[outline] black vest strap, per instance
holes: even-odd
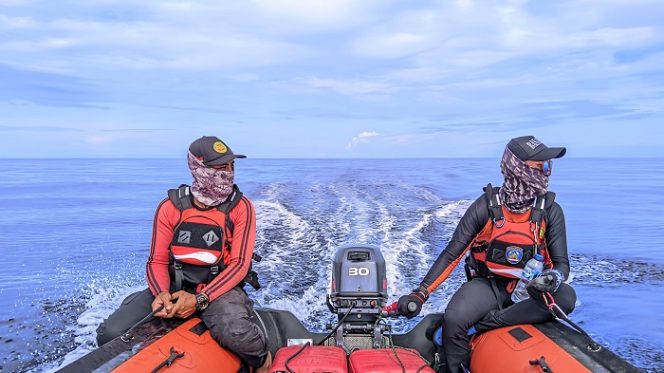
[[[174,261],[172,266],[173,266],[174,275],[172,287],[173,287],[172,291],[175,292],[175,291],[179,291],[183,289],[184,279],[184,275],[183,271],[182,264],[176,261]]]
[[[489,211],[493,222],[496,227],[501,227],[504,223],[504,216],[502,211],[501,204],[498,191],[499,191],[499,188],[493,188],[490,182],[484,189],[486,195],[489,202]]]
[[[182,184],[176,189],[169,189],[168,194],[169,200],[177,207],[180,212],[193,207],[193,204],[190,195],[190,188],[187,184]]]
[[[499,310],[502,311],[503,309],[503,300],[501,294],[499,290],[496,282],[496,278],[492,275],[489,279],[489,280],[491,287],[493,293],[496,298],[498,305]]]
[[[191,191],[189,185],[183,184],[176,189],[169,189],[168,194],[169,200],[177,207],[180,212],[194,207],[191,197]],[[232,235],[234,231],[234,225],[229,216],[231,210],[241,201],[243,194],[235,184],[231,195],[221,204],[216,208],[225,214],[226,218],[225,220],[226,226]]]
[[[221,204],[217,207],[220,211],[224,213],[225,217],[226,227],[232,235],[234,231],[234,224],[230,218],[230,211],[242,200],[243,194],[235,184],[233,187],[233,191],[229,197]]]
[[[546,194],[538,196],[535,200],[531,209],[531,213],[530,220],[531,222],[539,225],[544,217],[544,211],[546,203]]]

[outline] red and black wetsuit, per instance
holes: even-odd
[[[254,207],[246,197],[229,198],[226,202],[236,202],[227,214],[217,207],[202,210],[194,205],[188,192],[176,204],[186,200],[188,206],[180,210],[170,198],[164,199],[159,205],[155,214],[150,254],[146,266],[148,289],[132,294],[125,299],[117,310],[102,323],[97,330],[97,342],[101,345],[120,335],[150,312],[156,295],[162,292],[173,293],[176,281],[169,271],[178,253],[181,257],[192,256],[204,260],[199,268],[211,273],[209,269],[219,264],[219,272],[208,281],[197,282],[184,290],[204,292],[211,302],[207,308],[195,314],[203,320],[213,337],[221,345],[237,354],[252,367],[260,367],[267,356],[267,345],[265,335],[254,320],[253,304],[240,285],[250,270],[255,241],[256,219]],[[189,246],[175,232],[186,233],[182,228],[185,222],[191,227],[189,243],[200,240],[200,228],[210,229],[215,233],[214,240],[203,241],[210,244],[208,248],[198,242]],[[214,250],[214,266],[204,265]],[[172,191],[188,191],[188,187],[182,186]],[[226,217],[230,218],[232,229],[227,224]]]
[[[241,283],[246,276],[250,268],[254,250],[256,225],[255,211],[252,204],[246,197],[242,197],[238,204],[230,211],[229,216],[234,225],[232,237],[225,228],[226,242],[230,241],[228,247],[223,250],[222,255],[224,266],[223,270],[208,284],[201,289],[208,297],[211,302]],[[179,224],[181,214],[179,210],[167,197],[160,203],[155,215],[150,253],[146,266],[147,282],[152,294],[156,295],[163,291],[169,291],[171,280],[169,275],[170,249],[175,228]],[[215,207],[204,209],[193,207],[202,212],[213,211]]]

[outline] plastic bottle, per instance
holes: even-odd
[[[514,303],[517,303],[521,301],[530,298],[526,288],[528,282],[534,278],[543,271],[543,256],[539,254],[535,254],[533,258],[528,261],[522,272],[521,278],[517,285],[512,293],[511,298]]]

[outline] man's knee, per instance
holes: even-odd
[[[573,288],[567,284],[563,283],[555,294],[555,300],[559,307],[566,313],[570,313],[574,310],[576,302],[576,294]]]
[[[97,339],[97,345],[101,346],[119,336],[125,332],[123,325],[122,329],[117,327],[117,324],[109,324],[106,322],[102,322],[96,330],[97,334],[96,341]]]
[[[103,321],[97,329],[97,341],[98,347],[121,335],[133,325],[146,315],[151,309],[151,303],[154,298],[148,289],[128,295],[122,302],[119,308]]]
[[[450,334],[465,333],[472,323],[472,320],[470,320],[466,312],[461,309],[452,308],[448,308],[445,312],[443,317],[444,321],[444,330],[448,331]]]
[[[253,313],[251,303],[244,292],[238,289],[233,289],[212,303],[206,311],[201,315],[212,336],[223,346],[237,353],[246,355],[257,356],[263,356],[267,348],[263,333],[256,323],[252,319]]]
[[[262,332],[257,325],[247,318],[239,317],[226,317],[210,324],[208,327],[213,338],[219,342],[223,346],[233,351],[249,355],[261,355],[265,352],[266,348],[265,338]]]

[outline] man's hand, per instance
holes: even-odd
[[[180,290],[172,294],[172,299],[177,300],[172,310],[166,317],[167,318],[176,317],[184,319],[192,315],[196,310],[196,300],[195,295],[185,291]]]
[[[563,281],[563,276],[560,271],[556,270],[547,269],[542,272],[541,275],[533,279],[528,283],[527,288],[531,298],[541,298],[540,294],[544,292],[555,293],[558,289],[560,285]]]
[[[398,301],[398,313],[406,317],[411,318],[417,316],[420,312],[422,308],[423,303],[427,300],[429,295],[427,289],[421,286],[411,292],[411,294],[400,297]]]
[[[160,292],[155,298],[152,304],[152,308],[153,312],[159,308],[163,306],[163,308],[158,312],[153,315],[156,317],[165,317],[171,312],[173,308],[173,304],[171,301],[171,294],[167,292]]]

